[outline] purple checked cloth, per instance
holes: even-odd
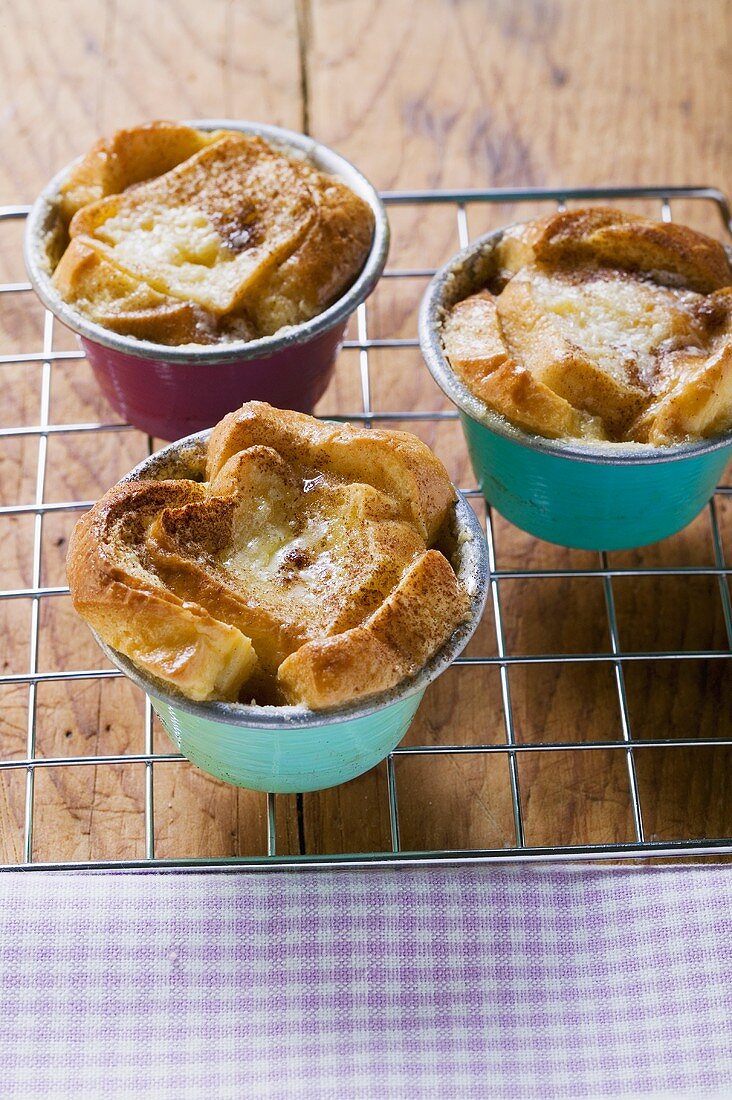
[[[5,1098],[242,1098],[433,1098],[441,1100],[624,1096],[732,1096],[732,868],[721,866],[599,868],[491,865],[354,872],[71,874],[9,872],[0,876],[2,1003],[0,1007],[0,1095]]]

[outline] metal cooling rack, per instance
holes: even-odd
[[[456,664],[499,668],[505,741],[500,744],[399,746],[386,760],[392,851],[342,855],[277,856],[276,795],[267,795],[267,856],[156,860],[154,825],[154,764],[185,760],[179,754],[153,752],[153,710],[146,700],[143,753],[45,758],[36,755],[37,687],[44,681],[76,681],[121,676],[116,670],[97,669],[51,672],[38,672],[41,601],[68,594],[68,588],[41,586],[41,552],[44,515],[55,512],[80,512],[90,507],[93,501],[45,501],[48,438],[57,433],[98,433],[128,430],[130,425],[97,423],[51,424],[50,397],[54,364],[62,360],[83,360],[82,352],[53,350],[54,317],[46,310],[41,351],[0,355],[0,363],[41,363],[40,413],[36,425],[0,428],[0,440],[23,436],[39,440],[34,503],[0,506],[0,515],[34,515],[31,588],[0,589],[0,600],[30,600],[30,659],[27,673],[0,676],[0,685],[29,684],[29,700],[25,759],[3,759],[0,745],[0,769],[25,771],[25,799],[23,861],[0,869],[140,869],[144,868],[233,869],[358,866],[380,863],[404,865],[431,862],[484,862],[504,860],[611,859],[732,855],[732,837],[662,842],[647,840],[633,750],[732,746],[732,738],[662,738],[633,740],[623,667],[632,662],[701,659],[732,660],[732,607],[727,580],[732,570],[726,566],[714,498],[709,507],[715,567],[610,568],[603,552],[595,569],[501,570],[497,568],[493,517],[487,507],[486,530],[491,567],[490,596],[495,625],[496,655],[463,657]],[[463,754],[507,757],[515,840],[512,848],[427,851],[403,851],[400,839],[399,798],[394,761],[405,756],[430,756],[438,768],[441,756]],[[35,776],[38,769],[123,764],[145,765],[145,859],[72,862],[34,862],[33,857]],[[582,752],[601,749],[622,753],[627,767],[635,838],[632,843],[535,846],[526,844],[519,786],[518,758],[522,752]],[[516,736],[508,670],[515,665],[594,663],[607,663],[613,670],[620,717],[618,738],[609,741],[520,743]],[[722,650],[667,652],[621,650],[613,589],[615,576],[717,576],[728,647]],[[549,578],[596,577],[603,582],[611,651],[605,653],[516,655],[506,651],[501,586],[504,580]],[[717,189],[705,187],[644,188],[483,190],[391,192],[382,195],[388,206],[449,205],[455,209],[460,247],[469,243],[468,211],[478,204],[554,203],[560,211],[569,201],[656,200],[663,221],[672,221],[672,202],[684,199],[714,205],[728,234],[732,236],[732,219],[727,197]],[[356,314],[356,338],[343,345],[359,353],[362,409],[344,410],[337,418],[365,423],[456,420],[456,411],[413,411],[379,412],[372,408],[369,354],[373,348],[417,348],[418,339],[368,339],[368,304],[363,304]],[[385,271],[385,279],[428,277],[434,272],[428,267]],[[30,206],[0,206],[0,221],[24,219]],[[0,284],[1,295],[24,295],[31,291],[30,283]],[[717,495],[732,496],[732,485],[718,486]],[[477,489],[467,489],[468,497],[481,497]]]

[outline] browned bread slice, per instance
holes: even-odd
[[[122,192],[132,185],[162,175],[223,135],[223,131],[204,132],[181,123],[166,121],[154,121],[135,127],[118,130],[110,139],[102,139],[76,164],[60,189],[60,210],[67,224],[79,209],[106,196]]]
[[[611,208],[592,208],[562,212],[547,220],[540,235],[533,245],[535,258],[539,264],[577,266],[595,263],[650,275],[662,284],[679,285],[701,293],[709,293],[732,283],[732,270],[725,250],[719,242],[685,226],[674,223],[661,223]]]
[[[603,438],[602,422],[577,408],[543,382],[509,353],[500,328],[495,299],[487,293],[480,293],[457,304],[445,321],[442,335],[445,352],[453,369],[471,391],[493,409],[524,430],[554,438],[570,437]]]
[[[164,344],[210,343],[216,340],[217,319],[197,305],[162,294],[143,281],[136,279],[110,261],[92,238],[80,236],[73,238],[53,273],[53,283],[62,298],[82,311],[93,321],[113,331]]]
[[[424,549],[424,542],[414,527],[402,518],[395,502],[369,485],[342,482],[317,474],[304,480],[295,461],[271,447],[253,446],[234,454],[210,484],[207,502],[168,509],[158,517],[148,536],[147,548],[159,576],[183,599],[196,599],[215,615],[235,624],[251,638],[264,669],[274,674],[285,656],[310,639],[338,633],[360,622],[390,594],[410,561]]]
[[[443,340],[453,368],[463,376],[478,379],[504,366],[511,359],[500,326],[496,306],[496,299],[487,291],[483,291],[457,303],[446,318],[443,327]]]
[[[305,702],[312,709],[339,704],[385,690],[418,672],[468,612],[469,600],[446,558],[436,550],[429,550],[417,558],[379,608],[364,623],[333,637],[316,638],[295,651],[280,666],[277,678],[287,697]]]
[[[246,297],[247,313],[260,336],[271,335],[283,327],[303,323],[320,313],[343,294],[363,265],[370,250],[374,224],[373,211],[363,200],[342,183],[302,164],[301,168],[310,188],[314,206],[314,219],[295,251],[256,285]]]
[[[497,311],[505,342],[513,357],[527,368],[531,375],[576,408],[600,419],[610,438],[620,438],[639,413],[646,400],[646,389],[634,383],[627,369],[627,356],[623,348],[632,341],[631,328],[637,318],[645,319],[646,315],[628,308],[623,296],[626,285],[619,279],[565,280],[556,274],[549,277],[538,267],[529,265],[516,274],[505,287],[497,303]],[[638,288],[632,287],[630,294],[638,294]]]
[[[204,500],[204,490],[193,481],[143,481],[120,484],[108,492],[99,503],[76,524],[70,540],[67,567],[74,608],[108,644],[130,658],[147,673],[173,686],[192,699],[234,699],[255,668],[256,657],[250,640],[235,627],[214,617],[200,605],[179,599],[150,568],[145,549],[146,531],[162,509]]]
[[[411,519],[424,539],[431,543],[440,529],[455,498],[455,493],[442,464],[424,443],[412,434],[389,430],[364,429],[348,424],[337,424],[294,412],[284,413],[262,402],[250,402],[224,418],[213,430],[208,447],[207,477],[214,479],[232,455],[255,445],[270,446],[304,467],[310,466],[348,480],[368,483],[394,499]]]
[[[513,276],[524,267],[535,262],[536,258],[535,247],[551,218],[544,218],[516,224],[508,227],[502,234],[496,246],[495,253],[496,272],[494,278],[501,288]]]
[[[708,357],[690,354],[676,356],[674,377],[649,406],[628,432],[630,438],[658,445],[665,445],[685,439],[700,439],[715,435],[729,427],[732,404],[732,338],[720,343],[715,353]]]
[[[246,290],[295,250],[315,218],[310,191],[296,165],[260,138],[232,133],[208,146],[163,175],[120,194],[112,195],[82,208],[72,219],[69,234],[91,236],[115,264],[164,294],[195,302],[216,314],[226,314],[239,305]]]
[[[253,402],[215,428],[209,444],[207,480],[124,483],[109,492],[76,529],[70,549],[69,580],[75,605],[106,640],[152,674],[174,685],[191,698],[229,698],[236,685],[242,698],[271,703],[289,702],[314,707],[331,706],[394,686],[438,650],[469,611],[469,600],[446,558],[433,546],[456,496],[445,471],[424,444],[412,436],[329,424]],[[339,682],[322,680],[320,646],[325,638],[345,674]],[[289,658],[307,649],[300,663]],[[284,679],[278,670],[289,661]]]

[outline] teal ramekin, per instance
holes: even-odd
[[[628,549],[661,540],[685,527],[707,505],[732,454],[732,431],[703,441],[658,448],[645,444],[597,444],[549,439],[523,432],[474,396],[453,372],[442,348],[441,328],[446,313],[454,304],[484,287],[494,270],[494,251],[503,234],[503,228],[480,237],[441,268],[431,281],[422,300],[419,322],[420,343],[423,357],[435,381],[458,408],[474,471],[486,500],[514,525],[539,538],[566,546],[594,550]]]
[[[130,660],[107,645],[94,631],[95,637],[108,659],[147,694],[154,709],[178,750],[202,770],[236,786],[276,793],[302,792],[322,789],[348,781],[375,766],[393,750],[406,733],[428,685],[447,668],[467,644],[482,617],[488,586],[487,544],[479,522],[466,500],[460,496],[455,504],[444,549],[471,598],[471,617],[459,626],[438,653],[420,671],[391,690],[353,704],[319,712],[289,706],[273,707],[217,702],[195,703],[138,669]],[[124,480],[189,476],[200,478],[209,432],[203,432],[166,447],[136,467]]]

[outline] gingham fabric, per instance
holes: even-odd
[[[731,1096],[732,876],[726,867],[574,868],[496,865],[311,873],[217,873],[69,874],[9,872],[0,876],[2,1003],[0,1011],[0,1093],[3,1097],[176,1098],[307,1097],[466,1100],[472,1097]]]

